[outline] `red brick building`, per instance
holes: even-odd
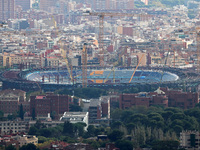
[[[55,112],[57,116],[58,115],[65,113],[63,112],[69,111],[69,104],[71,101],[72,100],[70,96],[66,95],[61,95],[45,94],[47,95],[31,96],[30,99],[30,114],[32,115],[34,108],[35,110],[35,116],[40,117],[46,117],[48,113],[50,113]]]
[[[17,113],[18,109],[19,111],[19,106],[20,104],[25,102],[26,96],[26,92],[21,90],[13,89],[6,89],[8,90],[4,90],[0,92],[0,111],[4,112],[4,115],[7,116],[7,115]]]
[[[199,104],[198,93],[184,92],[183,92],[179,90],[170,90],[167,88],[160,88],[154,92],[146,93],[145,92],[136,94],[121,94],[119,100],[120,104],[120,108],[123,109],[129,108],[133,106],[144,106],[148,107],[154,105],[158,105],[166,107],[177,107],[185,109],[193,108],[198,102]]]
[[[148,94],[147,96],[147,93],[142,93],[138,94],[121,94],[119,100],[120,104],[119,104],[121,109],[124,109],[129,108],[133,106],[144,106],[149,107],[150,105],[151,98]]]
[[[195,105],[199,103],[199,94],[197,93],[187,92],[183,92],[180,90],[170,90],[167,88],[161,88],[161,90],[165,92],[168,97],[168,101],[169,101],[168,103],[169,107],[179,107],[185,109],[189,109],[195,107]]]

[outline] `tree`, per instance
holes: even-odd
[[[108,138],[112,141],[114,142],[118,140],[122,139],[122,138],[124,134],[124,133],[119,130],[115,130],[117,129],[113,130],[109,135],[108,133]]]
[[[55,119],[57,114],[55,113],[57,112],[53,111],[50,113],[50,117],[52,118],[53,121]]]
[[[34,126],[35,127],[38,129],[46,128],[46,126],[40,121],[42,120],[37,120]]]
[[[23,106],[22,104],[20,105],[19,116],[21,119],[22,121],[24,119],[24,115]]]
[[[12,145],[10,145],[6,147],[5,150],[16,150],[16,148]]]
[[[170,140],[168,141],[156,141],[152,143],[152,150],[177,150],[179,146],[179,142],[178,141],[174,141]]]
[[[4,116],[4,112],[2,111],[0,111],[0,121],[4,121],[6,118]]]
[[[118,129],[120,129],[118,128],[124,124],[120,121],[116,121],[111,124],[111,128],[115,129],[113,128]]]
[[[117,142],[115,143],[117,148],[119,148],[121,150],[133,150],[133,143],[131,141],[125,140],[117,140],[119,141],[115,141]]]
[[[73,124],[68,121],[65,121],[64,124],[63,129],[63,133],[69,135],[69,136],[73,136],[74,131],[73,130]]]
[[[83,136],[84,132],[84,127],[88,126],[84,123],[80,123],[82,122],[74,124],[74,129],[75,127],[74,133],[75,131],[76,135],[81,136]]]
[[[23,145],[23,146],[18,149],[20,150],[38,150],[36,146],[34,144],[30,143],[26,145]]]
[[[70,111],[73,112],[81,112],[82,110],[83,109],[79,106],[74,104],[70,104],[69,108],[70,106]]]
[[[88,135],[89,136],[94,136],[94,133],[95,129],[93,125],[89,125],[87,129],[88,133],[87,131]]]
[[[38,136],[38,143],[43,143],[47,141],[48,139],[46,137],[42,136]]]
[[[50,137],[51,136],[51,132],[50,129],[45,128],[43,129],[38,130],[40,131],[40,135],[46,137]]]
[[[126,126],[128,133],[132,133],[131,132],[135,127],[136,125],[133,123],[129,123],[127,124],[126,125]]]
[[[28,134],[31,135],[36,135],[38,130],[36,127],[30,127]]]
[[[35,115],[35,108],[33,108],[32,111],[32,118],[34,121],[36,116]]]

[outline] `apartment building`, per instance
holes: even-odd
[[[101,119],[102,114],[101,113],[102,109],[101,111],[101,104],[99,100],[100,99],[92,99],[90,102],[89,111],[88,109],[89,113],[89,123],[92,124],[90,123],[95,123],[96,118],[97,119]]]
[[[198,98],[198,93],[184,92],[177,90],[170,90],[166,88],[160,88],[156,90],[156,91],[148,93],[147,92],[143,92],[135,94],[121,94],[119,100],[120,104],[120,108],[123,109],[129,108],[133,106],[144,106],[148,107],[154,105],[158,105],[166,107],[177,107],[185,109],[189,109],[195,107],[196,103],[197,105],[199,101]]]
[[[15,1],[13,0],[0,0],[0,21],[4,21],[10,19],[10,18],[14,18],[15,6]]]
[[[47,113],[55,113],[55,117],[58,118],[58,116],[63,114],[64,112],[69,111],[69,104],[72,100],[70,96],[66,95],[56,95],[47,93],[46,95],[31,96],[30,99],[30,112],[32,116],[33,110],[35,111],[35,116],[38,117],[45,117],[49,114]]]
[[[180,134],[180,147],[184,148],[188,150],[199,150],[200,148],[200,133],[197,131],[182,131]]]
[[[3,111],[5,116],[9,115],[10,114],[16,113],[19,109],[19,105],[24,102],[25,102],[26,96],[26,92],[25,92],[21,90],[11,89],[6,89],[8,90],[4,90],[0,92],[0,111]]]
[[[7,134],[14,133],[26,132],[27,130],[27,126],[28,126],[26,122],[22,121],[1,121],[0,124],[0,134],[3,135]]]
[[[23,68],[39,68],[44,66],[44,61],[45,59],[37,55],[31,53],[27,54],[13,54],[5,53],[3,56],[3,66],[6,67],[19,67],[20,63],[21,64],[25,67]]]

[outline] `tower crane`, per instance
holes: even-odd
[[[72,70],[73,69],[70,69],[69,63],[67,58],[65,54],[64,47],[63,43],[61,43],[61,39],[59,39],[58,42],[60,45],[60,53],[61,53],[64,60],[66,64],[68,72],[69,73],[71,82],[73,83],[74,79],[73,81]],[[58,37],[59,31],[58,30],[57,23],[53,15],[50,17],[52,17],[54,25],[54,27],[56,30],[56,34]]]
[[[87,87],[87,53],[86,44],[84,44],[82,52],[82,87],[85,88]]]
[[[142,17],[146,16],[150,17],[152,15],[142,14],[138,14],[122,13],[106,12],[91,12],[87,11],[87,12],[83,14],[93,16],[98,16],[99,18],[99,45],[100,53],[99,51],[100,57],[99,56],[100,60],[100,65],[103,66],[104,66],[104,50],[103,46],[104,46],[103,40],[104,34],[104,18],[107,17],[126,17],[124,16],[129,17]]]
[[[144,55],[144,53],[139,60],[139,61],[131,77],[129,81],[129,83],[131,83],[133,76],[134,76],[137,69],[141,62]]]

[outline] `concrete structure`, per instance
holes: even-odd
[[[102,96],[99,98],[101,102],[102,113],[102,117],[110,118],[110,96]]]
[[[89,124],[91,124],[97,126],[101,124],[104,124],[109,125],[110,121],[110,101],[111,97],[109,96],[102,96],[98,99],[91,99],[90,101],[90,105],[88,110],[89,112]]]
[[[9,19],[14,18],[15,4],[14,0],[0,0],[0,21],[4,21]]]
[[[17,138],[17,141],[19,141],[19,145],[21,146],[26,145],[30,143],[31,143],[35,145],[39,144],[38,143],[38,138],[36,136],[30,135],[23,135],[21,138],[21,136]]]
[[[115,78],[115,83],[129,83],[129,79],[130,80],[133,73],[133,71],[131,70],[115,70],[114,76],[113,74],[113,70],[111,69],[109,70],[87,70],[87,79],[88,83],[97,83],[101,84],[106,83],[113,83],[113,75]],[[45,76],[45,82],[47,85],[49,81],[48,78],[49,77],[55,78],[55,76],[59,76],[60,82],[64,83],[69,84],[70,77],[67,71],[63,71],[61,70],[57,71],[53,70],[54,71],[40,71],[30,72],[26,75],[23,77],[28,80],[41,82],[41,78]],[[144,70],[137,70],[131,83],[138,83],[145,82],[152,83],[159,82],[161,78],[163,72]],[[164,72],[163,75],[162,81],[164,82],[169,81],[175,81],[179,79],[180,78],[176,75],[168,72]],[[82,77],[81,79],[82,70],[77,69],[72,71],[75,72],[76,76],[74,78],[77,84],[78,83],[82,83]],[[138,57],[141,58],[142,57],[141,63],[141,65],[145,66],[146,62],[145,54],[143,57],[141,52]],[[53,83],[57,83],[57,79],[50,82]],[[65,80],[62,81],[63,76]]]
[[[64,124],[64,121],[52,121],[44,120],[40,120],[42,124],[44,124],[46,128],[56,127],[57,126],[61,124]],[[28,122],[29,126],[30,127],[35,125],[36,123],[36,121],[34,120],[32,120]],[[40,117],[39,119],[41,119]]]
[[[102,112],[101,108],[101,104],[99,100],[100,99],[92,99],[90,100],[89,113],[89,123],[94,123],[96,119],[101,119],[101,110]]]
[[[199,150],[200,148],[200,133],[197,131],[182,131],[180,134],[180,147],[183,148],[187,149],[188,150]]]
[[[26,122],[22,121],[1,121],[0,124],[0,134],[3,135],[7,134],[14,133],[26,132],[27,130],[28,124]]]
[[[82,122],[86,124],[87,126],[86,125],[85,130],[87,129],[88,125],[89,113],[87,112],[64,112],[63,116],[60,118],[60,121],[69,121],[71,123],[75,123]]]

